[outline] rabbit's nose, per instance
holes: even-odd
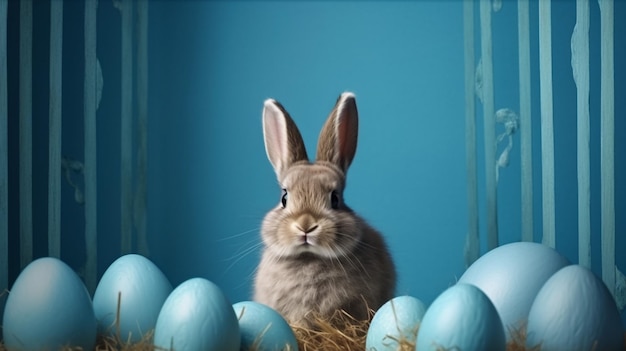
[[[314,230],[318,228],[318,225],[314,225],[312,226],[304,229],[299,227],[297,228],[305,234],[308,234],[314,231]]]
[[[313,217],[307,214],[304,214],[297,218],[296,222],[295,220],[295,225],[296,229],[305,234],[308,234],[312,232],[318,228],[318,226],[315,221]]]

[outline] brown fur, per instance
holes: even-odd
[[[340,96],[321,133],[318,144],[318,159],[314,164],[308,161],[301,136],[295,124],[282,106],[273,100],[266,101],[264,113],[264,134],[267,154],[276,172],[279,184],[288,194],[286,206],[280,204],[266,215],[263,221],[261,234],[265,247],[256,275],[254,299],[276,309],[292,324],[310,325],[313,315],[330,318],[336,310],[343,309],[357,319],[367,319],[369,308],[376,309],[393,296],[396,282],[395,268],[382,236],[349,208],[343,201],[343,192],[345,185],[345,174],[355,154],[358,124],[356,105],[353,94],[345,93]],[[332,208],[331,198],[334,191],[337,197],[336,208]]]

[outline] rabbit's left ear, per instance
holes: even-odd
[[[319,161],[327,161],[337,165],[345,174],[350,165],[356,152],[358,132],[358,115],[354,93],[348,92],[344,92],[338,99],[335,106],[331,112],[319,136],[316,159]]]
[[[263,111],[263,129],[264,141],[267,155],[279,179],[281,178],[283,173],[292,165],[297,162],[304,161],[308,161],[306,150],[302,137],[296,125],[290,116],[281,104],[272,99],[265,100]]]

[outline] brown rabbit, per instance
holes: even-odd
[[[361,321],[368,318],[368,308],[376,309],[394,295],[396,276],[394,265],[381,234],[371,227],[345,204],[343,194],[346,183],[346,173],[356,152],[358,128],[358,119],[355,95],[346,91],[339,97],[319,136],[316,161],[312,164],[308,159],[303,140],[297,127],[282,105],[272,99],[264,101],[263,128],[266,152],[277,176],[282,192],[278,206],[269,212],[263,220],[261,232],[264,249],[256,275],[254,299],[277,310],[292,324],[311,326],[313,316],[330,319],[335,311],[342,309]]]

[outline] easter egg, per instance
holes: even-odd
[[[461,283],[450,287],[435,299],[424,315],[417,336],[417,350],[423,351],[428,350],[438,350],[489,351],[505,350],[506,342],[503,325],[495,308],[487,296],[475,286]]]
[[[93,349],[96,339],[96,322],[89,293],[80,278],[70,267],[60,260],[52,257],[38,259],[30,263],[20,274],[13,285],[7,299],[3,319],[3,329],[4,345],[7,350],[59,350],[64,346],[79,347],[85,350]]]
[[[216,284],[202,278],[192,278],[182,283],[172,291],[164,303],[158,317],[154,337],[154,345],[163,349],[181,351],[204,350],[239,351],[240,345],[240,336],[238,319],[231,304]]]
[[[531,307],[528,319],[527,334],[527,346],[533,346],[541,344],[541,349],[553,351],[566,350],[622,350],[622,329],[620,316],[613,298],[603,282],[588,269],[578,265],[572,265],[561,269],[548,279],[538,293]]]
[[[298,351],[298,345],[293,331],[289,325],[281,315],[273,309],[265,305],[256,302],[248,301],[244,301],[232,305],[239,322],[239,326],[241,337],[241,350],[269,351],[278,350],[287,350]]]
[[[104,273],[96,289],[93,300],[94,311],[97,319],[99,332],[103,334],[113,334],[119,332],[121,339],[136,342],[142,339],[143,335],[153,330],[160,310],[165,300],[172,290],[171,284],[158,267],[151,261],[143,256],[135,254],[129,254],[119,258],[112,263]],[[119,306],[119,323],[115,324]]]
[[[530,308],[538,292],[548,278],[560,269],[569,264],[566,258],[550,247],[538,243],[524,242],[517,242],[498,247],[488,252],[472,264],[461,277],[458,282],[475,285],[487,295],[494,305],[498,312],[507,332],[507,337],[510,341],[509,330],[519,330],[526,322]]]
[[[389,351],[395,351],[400,349],[400,345],[405,344],[415,345],[418,328],[426,309],[423,303],[417,298],[410,296],[399,296],[390,300],[380,307],[376,312],[370,324],[366,338],[366,350]]]

